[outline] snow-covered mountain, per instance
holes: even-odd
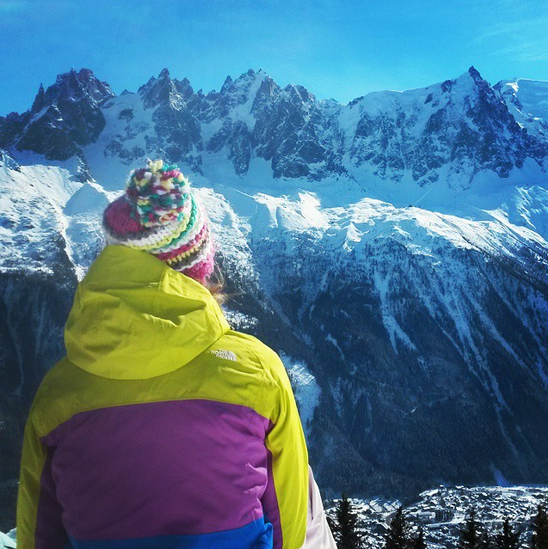
[[[373,92],[342,106],[334,100],[319,100],[300,85],[279,86],[264,72],[251,70],[234,80],[228,77],[219,92],[195,92],[187,79],[173,79],[166,69],[134,92],[117,95],[87,69],[66,73],[46,90],[41,87],[30,111],[0,117],[0,290],[0,378],[3,388],[0,456],[6,481],[17,476],[18,449],[26,407],[42,374],[62,354],[62,330],[75,287],[102,244],[99,220],[106,203],[122,191],[129,170],[153,156],[176,162],[187,173],[210,211],[232,300],[227,314],[236,328],[254,333],[281,353],[296,387],[317,478],[327,494],[388,495],[415,493],[436,483],[548,482],[548,201],[547,82],[506,81],[490,86],[473,67],[458,78],[417,90]],[[0,495],[13,502],[11,483]]]

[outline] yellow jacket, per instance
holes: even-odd
[[[79,286],[65,329],[66,356],[47,373],[36,395],[25,428],[17,511],[17,544],[20,549],[79,547],[97,549],[171,547],[219,549],[223,547],[297,549],[304,543],[307,517],[308,455],[300,420],[288,376],[277,354],[254,337],[231,330],[218,304],[206,288],[145,252],[111,244],[102,251]]]

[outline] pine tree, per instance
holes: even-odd
[[[426,549],[426,543],[424,537],[424,532],[422,527],[420,527],[419,530],[417,537],[413,540],[412,547],[414,549]]]
[[[490,534],[485,528],[480,531],[479,542],[479,549],[497,549],[496,542]]]
[[[412,545],[412,540],[410,534],[410,527],[403,512],[403,507],[400,506],[396,512],[396,514],[390,523],[390,527],[386,535],[385,544],[385,549],[410,549]]]
[[[474,509],[471,509],[468,513],[464,526],[460,533],[460,537],[458,543],[458,549],[487,549],[491,544],[489,537],[486,531],[478,521],[476,517],[476,513]]]
[[[502,527],[502,531],[495,536],[496,546],[499,549],[518,549],[519,545],[520,536],[520,532],[518,530],[514,531],[511,525],[508,516],[504,522]]]
[[[350,500],[343,494],[336,507],[335,514],[336,520],[329,520],[329,524],[337,544],[338,549],[363,549],[363,544],[362,537],[358,529],[358,518],[353,508]]]
[[[531,549],[548,549],[548,516],[546,508],[539,504],[537,508],[537,514],[532,521],[532,527],[533,531],[531,539]]]

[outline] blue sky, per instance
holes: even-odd
[[[548,1],[537,0],[243,0],[0,0],[0,114],[29,109],[41,81],[46,87],[54,82],[57,74],[84,67],[92,69],[98,78],[108,82],[117,94],[125,88],[133,91],[166,66],[174,78],[188,77],[195,90],[219,90],[228,73],[234,78],[251,68],[265,70],[281,87],[291,83],[302,84],[320,99],[332,97],[344,103],[367,92],[384,89],[405,90],[459,76],[473,64],[492,85],[502,78],[522,77],[548,81]]]

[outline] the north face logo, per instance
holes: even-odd
[[[219,358],[225,359],[226,360],[237,361],[237,358],[234,352],[228,350],[220,349],[218,350],[214,350],[210,352],[215,355]]]

